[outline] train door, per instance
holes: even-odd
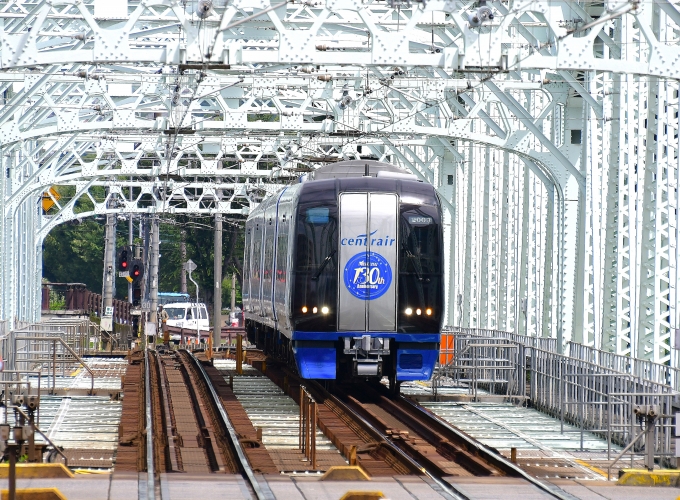
[[[396,331],[396,293],[398,277],[397,249],[398,198],[396,194],[386,193],[345,193],[340,196],[339,280],[338,329],[342,331],[365,332],[379,332]]]

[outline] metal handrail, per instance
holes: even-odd
[[[614,461],[609,464],[607,470],[607,480],[611,480],[611,470],[616,463],[620,460],[626,452],[636,444],[640,437],[644,436],[646,432],[642,432],[637,434],[635,438],[615,457]]]
[[[91,396],[94,392],[94,374],[87,364],[78,355],[62,338],[58,337],[21,337],[20,340],[44,341],[47,342],[58,342],[62,344],[69,352],[83,367],[90,374],[91,378],[91,389],[89,393]],[[17,338],[15,338],[15,352],[16,350],[16,344]],[[53,382],[53,388],[54,386],[54,380]]]

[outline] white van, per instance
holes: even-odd
[[[169,303],[164,305],[164,309],[168,315],[167,325],[192,330],[201,329],[204,336],[208,334],[204,332],[210,330],[209,318],[207,308],[204,303],[198,303],[181,302],[177,303]],[[174,340],[179,340],[180,334],[172,334],[171,337]]]

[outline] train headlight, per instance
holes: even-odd
[[[318,308],[317,307],[313,307],[312,311],[315,315],[318,311]]]
[[[405,312],[406,315],[411,315],[413,311],[412,310],[410,307],[407,307],[404,312]]]
[[[321,311],[324,315],[329,313],[329,308],[327,306],[323,306],[321,309]]]
[[[425,314],[429,316],[432,315],[432,309],[428,308],[427,308],[425,312],[427,313]]]
[[[305,306],[303,306],[301,310],[302,310],[302,313],[306,313],[308,312],[308,308]]]
[[[416,309],[416,313],[417,315],[421,315],[422,312],[421,309]]]

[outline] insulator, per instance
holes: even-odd
[[[199,0],[195,10],[195,15],[201,19],[204,19],[208,17],[212,8],[212,0]]]

